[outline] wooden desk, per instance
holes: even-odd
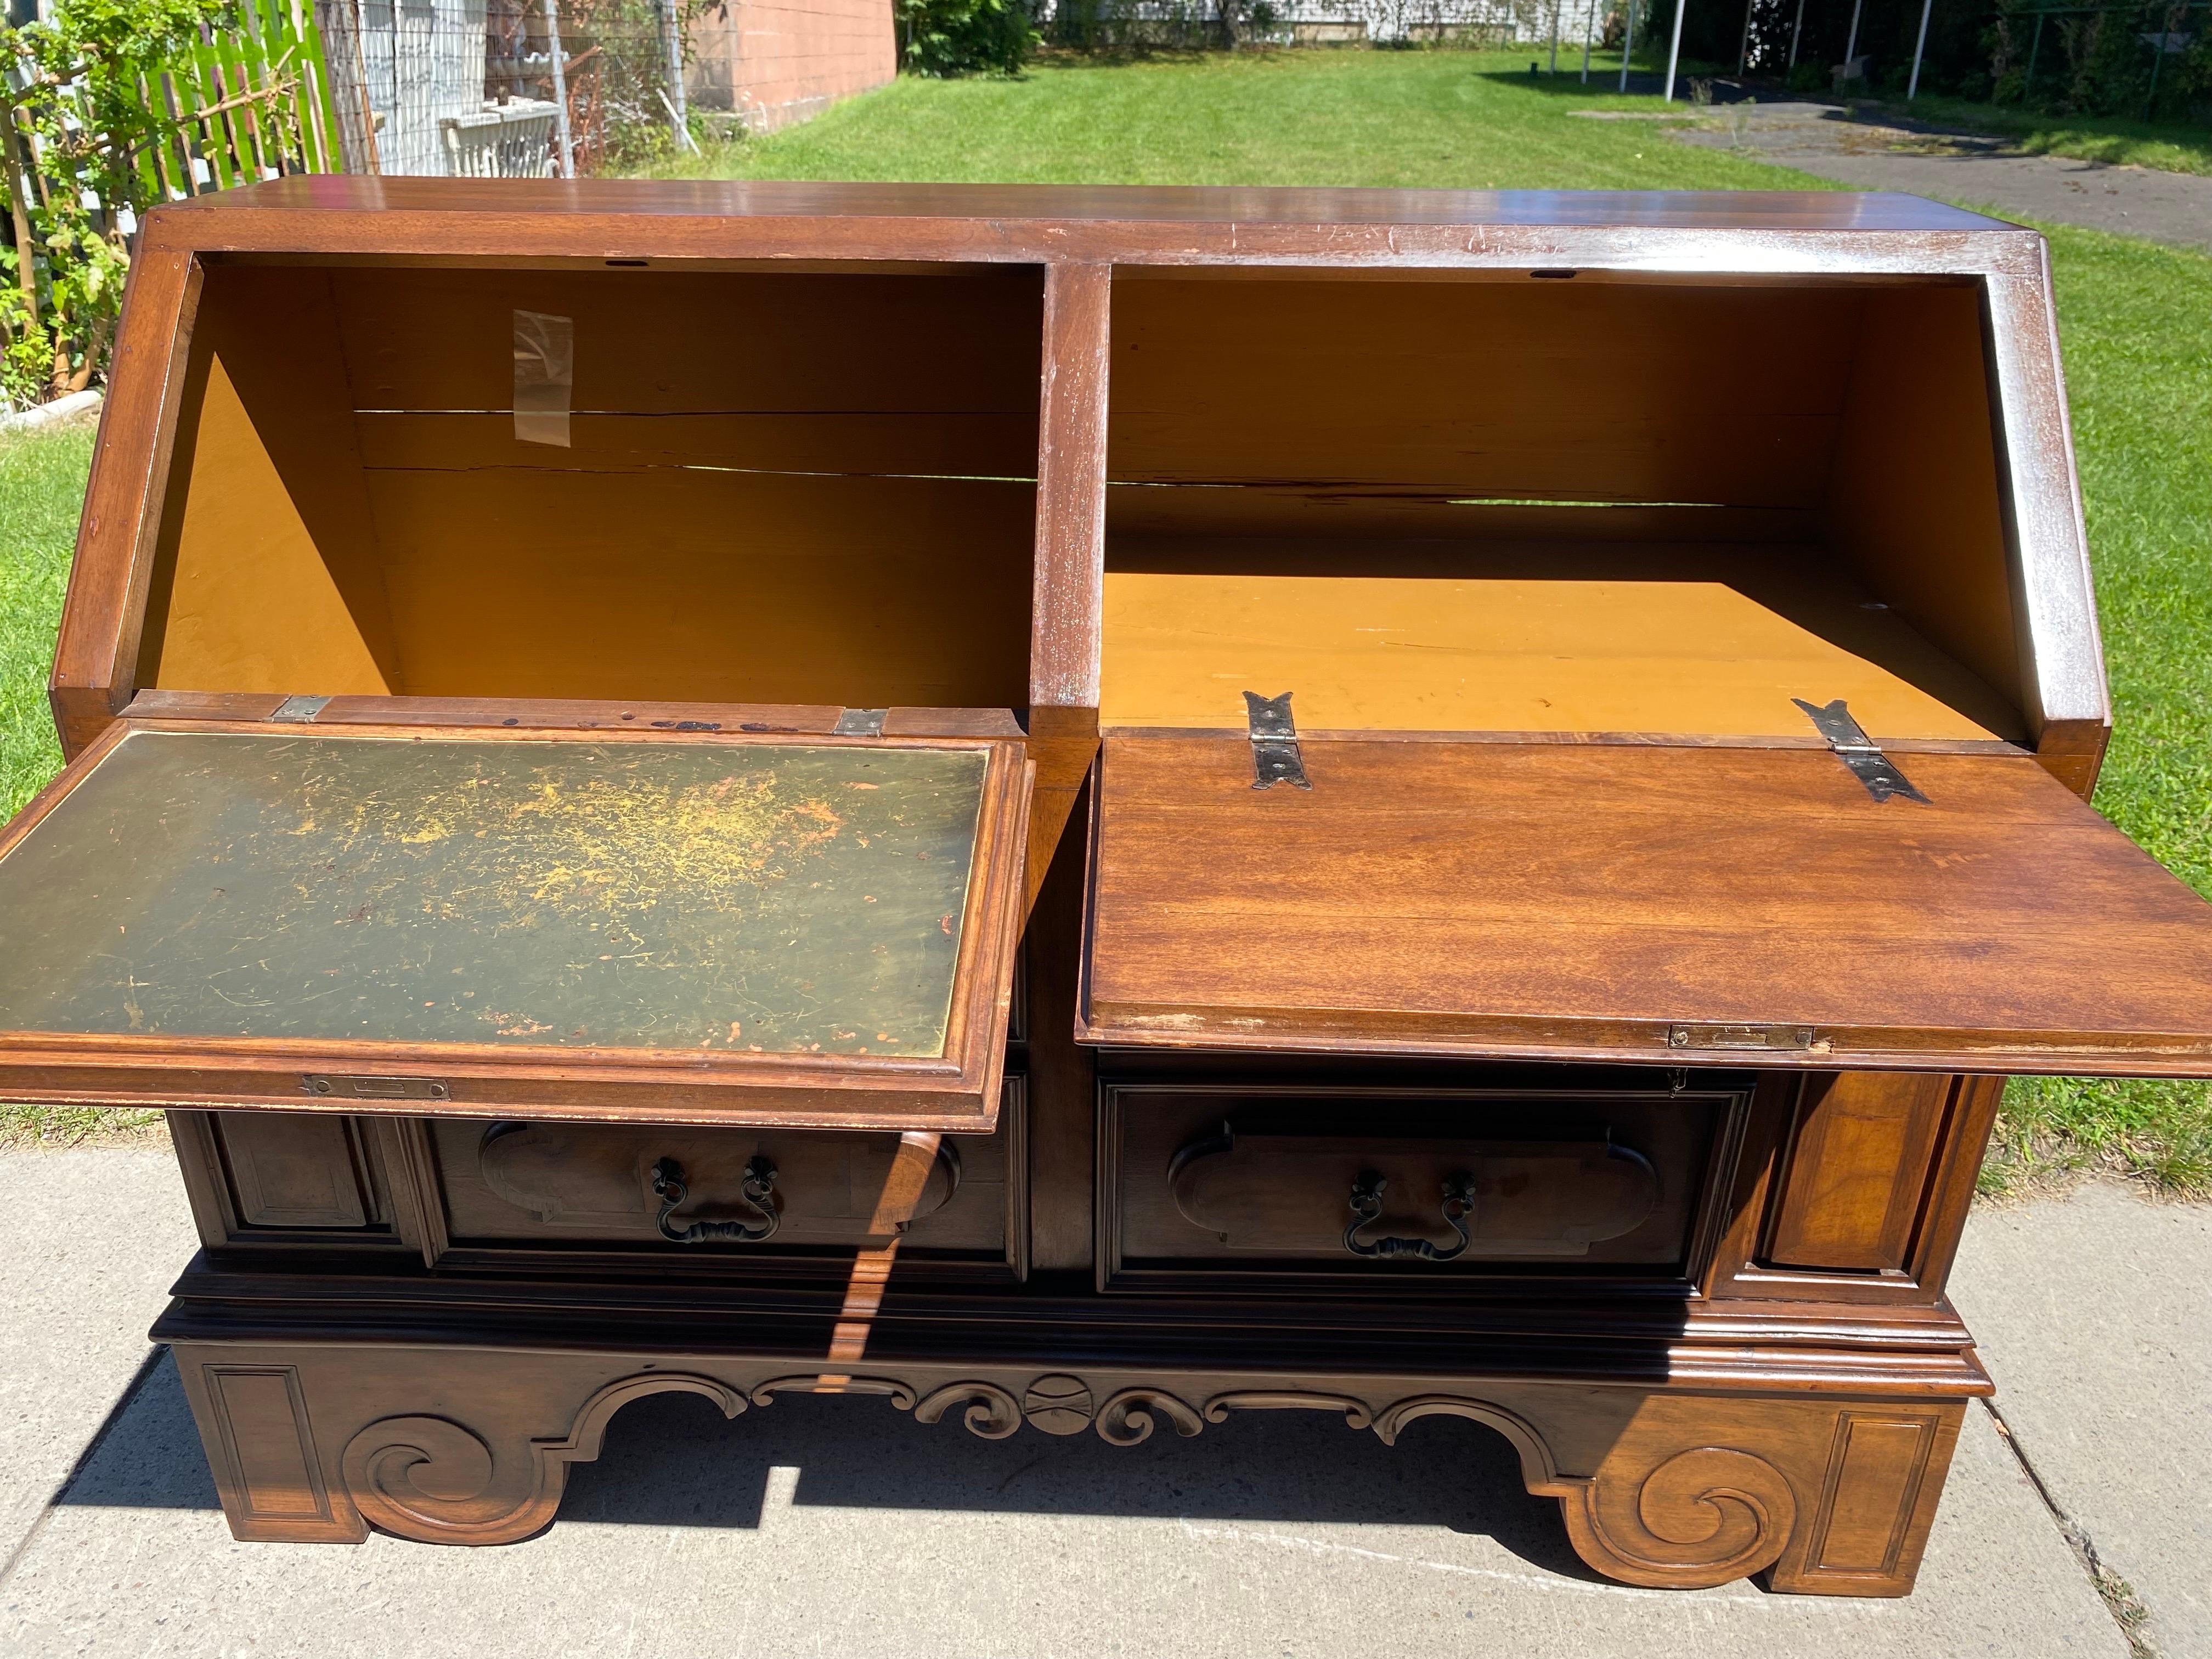
[[[543,1527],[625,1402],[685,1390],[738,1417],[806,1390],[983,1435],[1195,1436],[1245,1410],[1314,1410],[1393,1443],[1449,1415],[1504,1434],[1592,1566],[1626,1583],[1883,1595],[1910,1590],[1966,1402],[1990,1388],[1944,1288],[2005,1074],[2212,1075],[2212,911],[2086,806],[2110,724],[2040,244],[2033,232],[1904,197],[1217,191],[288,179],[156,211],[135,265],[52,686],[69,770],[0,837],[0,1090],[11,1098],[167,1106],[203,1243],[154,1334],[173,1346],[231,1527],[244,1540],[514,1542]]]

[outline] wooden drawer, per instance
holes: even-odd
[[[898,1135],[867,1132],[672,1127],[422,1119],[418,1141],[435,1186],[442,1237],[431,1254],[449,1266],[529,1250],[595,1251],[711,1261],[722,1269],[757,1262],[803,1270],[809,1262],[842,1270],[856,1249],[883,1245],[894,1233],[876,1226],[877,1211],[902,1143]],[[1005,1079],[1000,1128],[989,1136],[943,1136],[910,1222],[899,1230],[902,1265],[957,1264],[1019,1272],[1019,1215],[1024,1079]]]
[[[1696,1255],[1716,1158],[1747,1106],[1748,1091],[1586,1092],[1108,1082],[1101,1085],[1101,1288],[1188,1287],[1202,1279],[1423,1285],[1501,1274],[1601,1279],[1683,1279]]]

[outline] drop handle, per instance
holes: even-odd
[[[710,1242],[761,1243],[774,1235],[780,1225],[781,1212],[775,1186],[779,1172],[765,1156],[755,1156],[747,1165],[740,1188],[740,1200],[761,1218],[760,1221],[699,1219],[679,1228],[672,1223],[672,1215],[688,1200],[688,1187],[681,1164],[672,1158],[662,1158],[653,1166],[650,1176],[653,1193],[662,1200],[657,1223],[661,1235],[672,1242],[688,1244]]]
[[[1453,1174],[1442,1183],[1441,1217],[1457,1236],[1457,1243],[1442,1249],[1427,1238],[1390,1236],[1364,1243],[1358,1235],[1381,1215],[1387,1180],[1376,1171],[1362,1171],[1353,1181],[1348,1201],[1352,1218],[1344,1234],[1344,1248],[1355,1256],[1384,1259],[1402,1257],[1442,1262],[1454,1260],[1468,1249],[1470,1241],[1465,1219],[1475,1207],[1473,1176],[1464,1172]]]

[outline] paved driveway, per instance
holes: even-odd
[[[1856,120],[1838,106],[1808,103],[1726,105],[1694,127],[1676,128],[1673,135],[1686,143],[1747,151],[1762,159],[1863,189],[1904,191],[1991,209],[2000,214],[2078,225],[2212,252],[2212,178],[2016,152],[2002,139],[1946,133],[1911,124]]]

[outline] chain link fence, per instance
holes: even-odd
[[[690,143],[683,88],[683,35],[690,0],[316,0],[315,13],[329,71],[331,106],[347,172],[437,176],[572,176],[629,167]]]

